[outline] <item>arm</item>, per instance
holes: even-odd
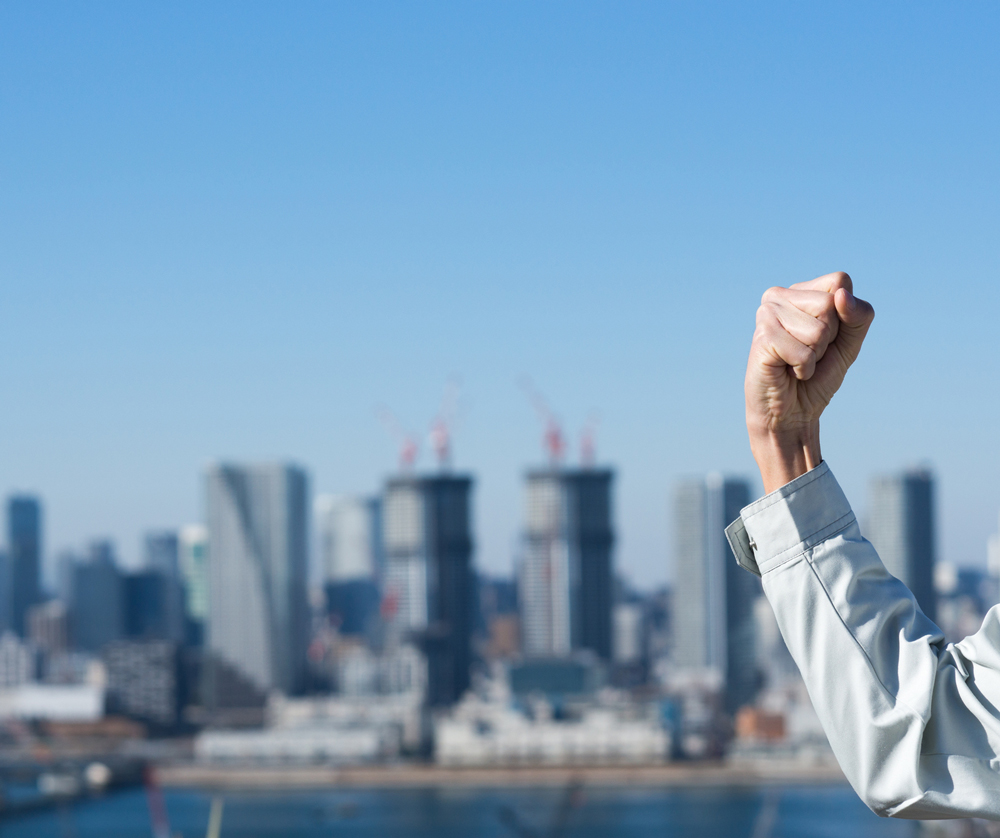
[[[878,815],[908,818],[975,817],[1000,818],[1000,716],[988,696],[1000,701],[1000,625],[997,608],[991,611],[978,634],[947,647],[937,627],[920,611],[911,593],[885,570],[873,547],[861,536],[855,517],[826,462],[743,510],[740,520],[728,532],[735,549],[751,551],[785,642],[801,672],[812,701],[840,765],[860,797]]]
[[[752,448],[769,495],[746,508],[727,533],[741,564],[759,573],[783,637],[803,675],[809,694],[844,772],[862,799],[879,815],[914,818],[974,816],[1000,818],[1000,710],[1000,620],[994,608],[977,634],[954,645],[945,645],[938,629],[922,614],[906,587],[888,574],[871,545],[861,535],[853,512],[819,452],[819,417],[857,355],[873,315],[869,305],[853,298],[848,276],[835,274],[788,289],[773,289],[764,297],[747,374],[747,418]]]

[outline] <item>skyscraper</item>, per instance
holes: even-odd
[[[161,639],[181,643],[185,640],[185,597],[179,562],[179,537],[177,531],[165,530],[147,533],[145,537],[145,567],[142,571],[128,575],[125,580],[126,600],[126,619],[129,636],[150,639]]]
[[[318,495],[314,504],[322,575],[325,580],[338,582],[362,579],[375,579],[380,559],[381,531],[381,503],[379,499],[339,495]]]
[[[674,498],[675,533],[676,537],[674,587],[674,662],[679,668],[717,671],[724,681],[727,709],[731,712],[753,699],[757,683],[753,602],[760,593],[759,581],[734,563],[723,530],[750,501],[750,488],[746,481],[711,475],[705,479],[685,481],[678,485]]]
[[[8,552],[10,565],[11,593],[11,619],[13,631],[25,638],[27,629],[26,616],[29,609],[41,600],[41,509],[38,499],[28,496],[14,496],[8,500]]]
[[[159,570],[146,569],[126,574],[123,578],[125,633],[128,638],[146,640],[163,640],[181,643],[184,639],[184,628],[181,609],[182,601],[178,583]]]
[[[192,524],[181,527],[178,537],[179,566],[185,593],[185,613],[188,621],[202,629],[207,621],[209,606],[208,579],[208,528],[200,524]]]
[[[524,652],[532,656],[562,656],[576,650],[588,649],[607,661],[611,658],[613,582],[612,559],[614,539],[611,516],[611,487],[613,474],[610,470],[586,468],[575,470],[546,469],[527,474],[527,523],[523,554],[519,569],[519,601],[521,609]]]
[[[874,478],[870,485],[870,502],[867,536],[878,552],[889,573],[902,581],[913,593],[920,607],[931,620],[936,620],[936,597],[933,582],[936,554],[934,516],[934,483],[932,474],[926,469],[916,469],[901,474]]]
[[[386,562],[384,572],[385,609],[394,627],[401,632],[423,630],[428,623],[427,600],[427,584],[428,564],[424,494],[420,478],[404,476],[390,479],[386,485],[383,500],[384,516],[383,521]]]
[[[147,569],[159,572],[172,579],[178,579],[180,575],[179,562],[179,538],[177,532],[170,530],[164,530],[147,533],[144,540],[145,548],[145,564]]]
[[[377,499],[346,496],[319,495],[313,505],[317,524],[319,552],[328,614],[342,634],[361,634],[369,628],[378,610],[379,596],[377,577],[381,563],[381,502]]]
[[[428,625],[425,646],[428,663],[428,704],[445,705],[457,702],[469,687],[472,658],[472,641],[475,586],[471,560],[473,548],[470,505],[472,481],[467,477],[441,475],[424,479],[425,531],[428,559]]]
[[[115,560],[113,545],[107,541],[98,541],[91,544],[88,560],[72,565],[70,586],[71,592],[70,614],[73,645],[80,650],[98,652],[108,643],[123,638],[125,631],[123,580]]]
[[[275,689],[295,694],[304,684],[308,623],[306,590],[308,522],[308,494],[306,473],[293,465],[275,464],[244,466],[227,464],[211,466],[207,472],[207,514],[209,537],[209,612],[207,644],[212,654],[261,692]]]
[[[384,495],[385,592],[390,612],[394,611],[393,623],[399,632],[408,632],[419,638],[427,657],[428,669],[428,704],[437,705],[448,704],[458,700],[468,687],[470,677],[474,582],[471,561],[473,547],[470,503],[472,479],[464,476],[440,475],[431,477],[396,477],[388,482]]]

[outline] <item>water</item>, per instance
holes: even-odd
[[[225,806],[221,838],[474,838],[708,838],[887,838],[916,835],[913,822],[879,820],[846,786],[753,789],[741,788],[680,789],[583,789],[574,796],[562,832],[551,828],[565,795],[558,789],[495,789],[333,790],[324,792],[224,793]],[[152,834],[144,792],[128,791],[93,801],[0,822],[0,838],[150,838]],[[166,791],[165,798],[173,834],[189,838],[205,836],[212,796],[194,791]]]

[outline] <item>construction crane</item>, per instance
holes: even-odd
[[[460,383],[457,377],[453,376],[448,381],[439,411],[432,422],[429,433],[429,440],[435,452],[436,458],[441,469],[446,470],[451,467],[452,440],[455,427],[460,391]]]
[[[543,435],[543,446],[548,456],[550,464],[553,468],[560,466],[564,454],[565,444],[562,429],[558,420],[550,410],[543,396],[534,386],[530,379],[526,376],[521,379],[521,385],[531,401],[545,428]]]
[[[595,411],[590,414],[581,433],[580,454],[581,467],[586,468],[590,468],[594,466],[596,459],[596,434],[600,419],[599,415]]]
[[[419,444],[413,434],[406,430],[392,411],[382,404],[378,409],[378,414],[382,424],[399,445],[399,463],[400,471],[405,472],[412,470],[419,453]]]

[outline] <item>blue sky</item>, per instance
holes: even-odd
[[[1000,12],[994,4],[419,3],[5,3],[0,11],[0,491],[35,490],[46,502],[48,552],[111,534],[127,561],[137,560],[141,531],[201,518],[201,469],[209,460],[292,458],[308,467],[318,491],[372,492],[395,466],[396,448],[376,417],[385,402],[416,432],[425,432],[452,374],[464,382],[455,462],[477,474],[478,563],[495,572],[510,569],[522,512],[521,472],[541,460],[541,428],[517,381],[530,374],[576,439],[590,412],[599,411],[598,456],[618,469],[619,564],[640,585],[667,580],[672,559],[671,486],[678,477],[713,470],[754,476],[743,427],[742,378],[756,306],[763,289],[843,268],[879,313],[861,360],[824,420],[824,452],[860,512],[869,474],[929,462],[939,477],[941,556],[965,564],[981,563],[1000,508],[1000,357],[997,328],[1000,209]]]

